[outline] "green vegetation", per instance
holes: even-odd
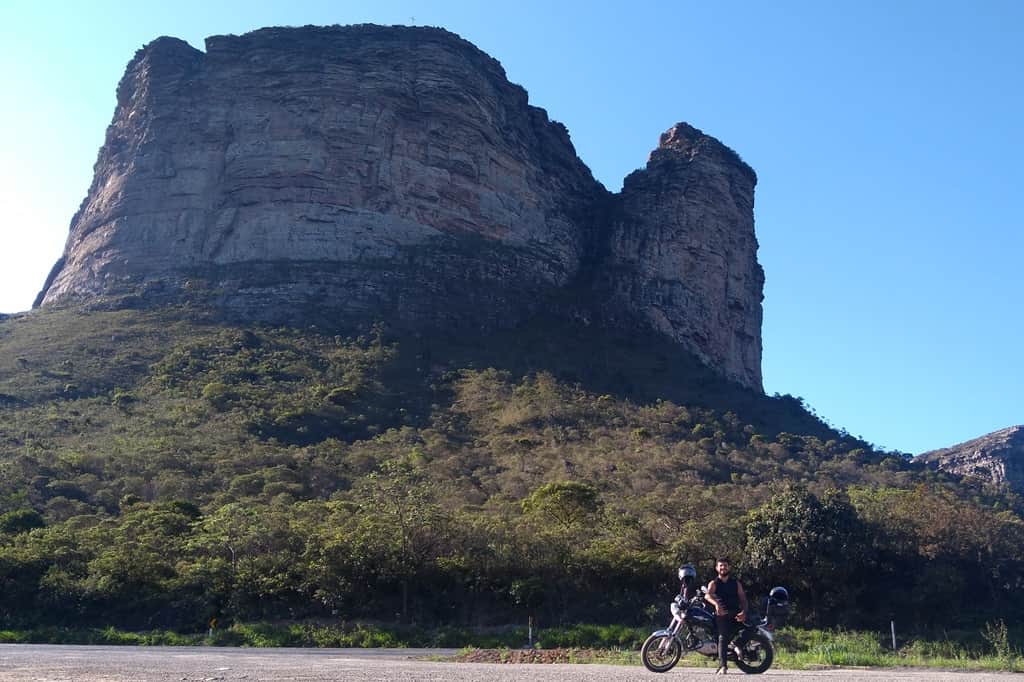
[[[718,379],[698,362],[657,338],[608,334],[549,320],[486,336],[462,330],[413,335],[379,325],[363,329],[285,328],[230,324],[199,307],[154,310],[46,310],[0,320],[0,627],[23,632],[108,632],[104,628],[205,633],[212,618],[242,644],[280,636],[246,630],[252,622],[391,622],[432,628],[524,624],[531,615],[542,628],[577,622],[622,623],[616,645],[662,620],[680,559],[697,562],[706,578],[714,555],[730,553],[754,596],[779,582],[792,588],[795,624],[879,629],[896,613],[899,626],[928,637],[930,626],[980,628],[1000,613],[1016,628],[1024,578],[1024,525],[1019,498],[973,481],[959,482],[829,427],[791,396],[763,397]],[[610,638],[580,628],[557,646],[594,646]],[[957,622],[934,622],[937,611]]]
[[[111,627],[86,629],[43,627],[22,631],[0,630],[0,643],[99,644],[116,645],[169,646],[319,647],[462,648],[456,660],[484,661],[565,662],[640,665],[639,648],[649,631],[638,627],[583,625],[542,629],[537,632],[537,656],[512,657],[512,652],[521,653],[527,637],[526,628],[466,628],[296,623],[292,624],[236,623],[222,629],[187,635],[165,630],[130,632]],[[981,632],[953,632],[938,640],[915,639],[905,643],[894,653],[889,647],[885,634],[839,630],[811,630],[790,627],[778,634],[775,667],[793,669],[854,666],[927,667],[968,670],[1001,670],[1024,672],[1024,658],[999,621],[985,625]],[[715,661],[692,653],[680,661],[682,666],[715,667]],[[1000,631],[996,643],[988,640],[991,629]]]
[[[988,624],[983,632],[965,632],[947,633],[941,640],[915,639],[905,643],[895,652],[890,649],[886,635],[861,631],[786,629],[777,635],[774,667],[788,669],[804,669],[859,666],[884,667],[928,667],[963,670],[1024,671],[1024,663],[1019,648],[1000,649],[998,645],[980,643],[989,627],[1000,627],[996,624]],[[508,660],[527,662],[560,662],[565,659],[571,662],[640,665],[639,648],[648,631],[641,629],[632,630],[611,626],[575,626],[570,628],[544,629],[540,634],[545,655],[536,657],[511,657],[515,647],[486,652],[471,648],[459,653],[456,660],[504,662]],[[717,660],[690,653],[679,662],[682,667],[717,667]]]
[[[1024,662],[1021,658],[1019,648],[1000,649],[983,642],[978,632],[956,631],[947,632],[939,639],[915,639],[903,644],[894,653],[885,634],[864,632],[788,629],[779,635],[777,662],[781,667],[799,669],[823,666],[882,666],[891,667],[904,666],[978,670],[997,670],[1024,671]]]
[[[491,648],[517,646],[526,640],[526,630],[521,628],[505,628],[488,632],[446,627],[426,629],[413,626],[384,627],[364,624],[345,625],[310,623],[293,624],[235,623],[226,628],[211,629],[203,633],[185,634],[164,630],[139,632],[123,631],[112,627],[98,628],[78,628],[42,627],[19,631],[0,631],[0,643],[92,644],[186,646],[208,645],[215,646],[352,648],[405,648],[409,647],[456,648],[471,642],[474,646]]]

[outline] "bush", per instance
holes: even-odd
[[[981,634],[996,656],[1001,659],[1010,659],[1014,654],[1009,641],[1009,634],[1008,629],[1004,621],[1001,619],[997,621],[986,623]]]
[[[123,410],[138,400],[132,392],[119,388],[112,393],[111,404],[118,408]]]
[[[219,411],[224,411],[237,396],[232,391],[226,384],[219,382],[210,382],[204,386],[201,397]]]
[[[45,527],[45,523],[42,516],[34,510],[28,509],[23,509],[5,513],[0,516],[0,533],[13,535],[25,532],[37,528]]]

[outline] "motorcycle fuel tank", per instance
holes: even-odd
[[[714,623],[714,618],[709,611],[695,606],[687,609],[683,617],[684,621],[695,624],[702,624],[709,625]]]

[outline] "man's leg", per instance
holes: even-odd
[[[716,616],[716,625],[719,637],[718,640],[718,648],[720,667],[719,669],[723,672],[727,669],[727,660],[728,646],[732,638],[732,627],[734,616],[730,614],[725,616]]]

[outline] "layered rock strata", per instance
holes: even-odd
[[[950,447],[921,454],[917,459],[945,471],[963,476],[975,477],[999,485],[1007,485],[1020,493],[1024,493],[1024,426],[1014,426]]]
[[[630,310],[646,323],[690,348],[705,362],[746,385],[760,385],[763,271],[756,258],[757,247],[753,219],[755,173],[733,151],[691,126],[680,123],[661,136],[659,147],[651,153],[646,169],[634,172],[625,179],[618,212],[609,235],[609,249],[601,278],[611,290],[612,311]]]
[[[761,273],[753,227],[754,173],[729,148],[682,123],[664,135],[645,170],[630,175],[620,196],[607,193],[577,156],[565,128],[528,103],[526,91],[508,81],[499,63],[459,37],[440,29],[357,26],[262,29],[246,35],[208,37],[205,54],[174,38],[159,38],[135,54],[118,88],[116,112],[97,162],[92,187],[74,219],[65,251],[41,291],[37,305],[123,295],[164,298],[201,287],[233,314],[278,321],[301,319],[312,310],[425,325],[488,327],[513,324],[545,308],[611,324],[641,324],[661,331],[731,379],[760,390]]]

